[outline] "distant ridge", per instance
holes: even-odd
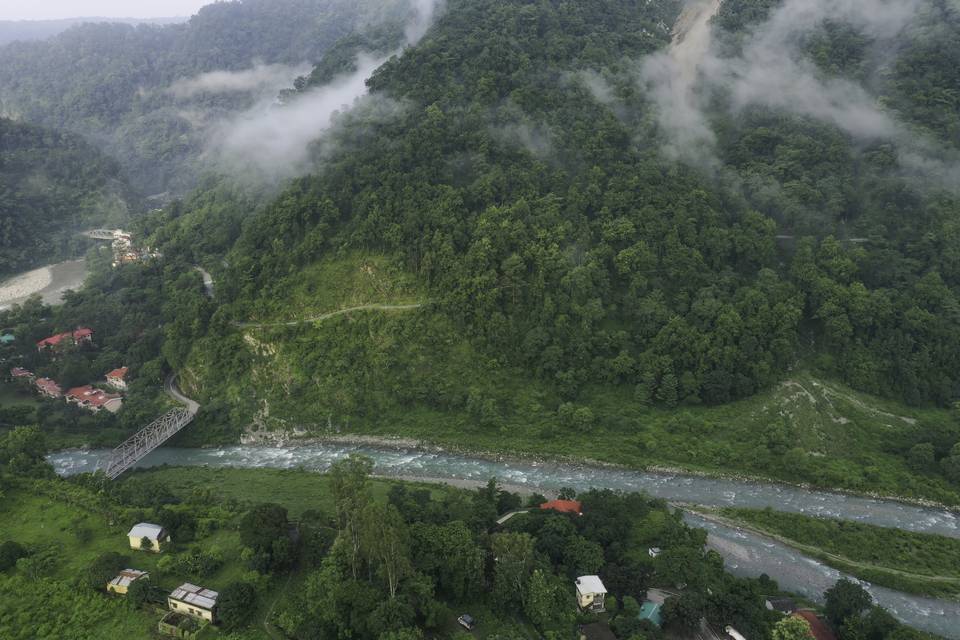
[[[142,24],[157,25],[175,24],[188,21],[189,17],[165,17],[140,19],[136,18],[108,17],[82,17],[46,20],[0,20],[0,46],[16,41],[42,40],[56,35],[74,26],[85,23],[101,23],[105,22],[138,25]]]

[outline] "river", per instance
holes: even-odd
[[[59,304],[66,290],[81,288],[89,271],[85,259],[77,259],[49,265],[10,277],[0,283],[0,310],[25,302],[31,295],[38,294],[46,304]]]
[[[243,445],[208,449],[159,448],[147,456],[136,466],[148,467],[166,464],[184,466],[302,468],[321,471],[350,453],[363,453],[376,461],[375,473],[395,477],[482,481],[494,476],[508,485],[546,492],[567,486],[582,490],[592,487],[644,492],[667,500],[716,506],[771,507],[779,510],[848,519],[868,523],[960,538],[959,516],[949,511],[863,497],[813,491],[780,485],[674,474],[663,474],[545,462],[495,461],[455,454],[414,450],[393,450],[337,444],[318,444],[293,447]],[[820,601],[823,592],[842,574],[837,571],[769,539],[707,521],[693,514],[685,515],[689,523],[709,530],[709,545],[724,557],[730,570],[737,575],[755,576],[766,573],[786,589]],[[960,603],[914,596],[866,584],[876,601],[907,624],[945,637],[960,640]],[[49,457],[59,475],[93,471],[108,450],[58,452]]]

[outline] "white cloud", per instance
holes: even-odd
[[[714,89],[725,90],[735,111],[754,105],[767,106],[830,123],[851,135],[863,140],[888,139],[909,140],[909,135],[900,124],[878,106],[864,88],[846,79],[825,77],[803,55],[801,49],[803,38],[828,20],[851,24],[871,36],[882,40],[892,38],[907,26],[916,14],[920,0],[787,0],[749,34],[743,43],[742,54],[733,58],[720,57],[712,37],[710,20],[720,5],[719,0],[691,0],[678,24],[678,34],[668,50],[649,56],[642,62],[640,75],[649,95],[657,105],[659,122],[668,140],[665,150],[670,156],[713,167],[717,164],[712,152],[715,137],[704,112],[705,103]]]
[[[327,85],[297,95],[287,103],[263,102],[243,114],[223,122],[213,128],[209,153],[222,167],[230,169],[252,169],[269,178],[285,177],[309,168],[309,145],[329,129],[335,112],[351,109],[358,99],[367,93],[366,80],[386,59],[360,56],[354,72],[336,78]]]
[[[295,66],[279,64],[265,64],[259,63],[249,69],[234,71],[219,70],[201,74],[190,78],[179,79],[167,88],[166,92],[179,99],[188,99],[204,93],[213,94],[240,93],[268,94],[275,96],[282,89],[291,85],[293,79],[309,73],[311,67],[307,63]]]

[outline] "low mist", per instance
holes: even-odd
[[[230,170],[253,170],[269,179],[283,178],[307,170],[309,166],[309,145],[329,128],[335,114],[352,108],[357,100],[367,92],[366,80],[386,59],[362,56],[357,60],[356,71],[337,78],[327,85],[298,95],[283,105],[276,101],[262,103],[232,119],[220,123],[212,128],[208,153],[220,168]]]
[[[880,107],[862,86],[842,78],[826,76],[802,55],[803,39],[827,21],[849,24],[878,41],[892,40],[915,19],[921,0],[787,0],[772,12],[767,21],[754,28],[744,40],[740,56],[723,58],[713,38],[711,20],[720,7],[720,0],[689,0],[677,25],[671,47],[642,60],[639,80],[657,106],[659,124],[666,138],[664,153],[711,170],[719,164],[714,152],[715,136],[706,115],[706,104],[716,90],[722,91],[734,112],[750,106],[764,106],[829,123],[861,141],[893,140],[912,147],[914,151],[902,154],[902,163],[917,165],[924,152],[912,140],[916,137]]]
[[[260,101],[251,109],[210,127],[206,156],[223,170],[253,172],[264,179],[277,180],[308,172],[311,166],[311,147],[330,127],[336,114],[354,108],[367,93],[366,81],[379,66],[402,51],[398,50],[386,55],[377,56],[362,54],[357,58],[354,71],[336,78],[326,85],[295,94],[283,103],[273,98]],[[260,65],[244,72],[215,72],[175,84],[169,90],[183,95],[194,95],[199,92],[253,91],[258,87],[274,87],[273,96],[282,88],[291,87],[296,77],[307,74],[309,68]],[[410,0],[410,17],[405,26],[405,46],[415,45],[427,32],[443,5],[441,0]],[[385,97],[378,97],[380,114],[395,112],[398,104]]]
[[[224,71],[220,70],[206,73],[190,78],[178,80],[166,89],[167,93],[181,100],[191,99],[204,94],[248,93],[277,95],[279,91],[291,85],[291,79],[309,73],[311,67],[306,63],[294,66],[279,64],[264,64],[260,63],[249,69],[237,71]]]

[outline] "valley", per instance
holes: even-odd
[[[0,605],[0,635],[20,638],[183,637],[231,640],[686,640],[700,637],[768,640],[960,640],[955,541],[960,537],[960,132],[960,9],[946,0],[663,0],[658,2],[527,0],[233,0],[212,4],[179,21],[86,22],[0,46],[0,520],[0,594],[31,593]],[[124,596],[103,593],[105,579],[134,564],[151,575]],[[169,595],[207,588],[204,613],[175,611]],[[130,537],[139,526],[174,534],[171,542]],[[68,613],[54,617],[36,591]]]

